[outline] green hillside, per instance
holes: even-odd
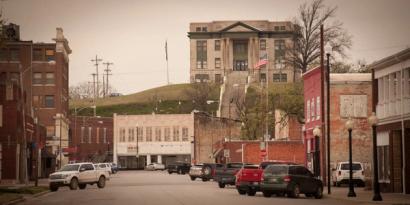
[[[150,89],[133,94],[115,97],[110,97],[96,100],[97,114],[99,116],[112,116],[113,113],[122,114],[149,114],[155,111],[156,113],[163,114],[190,113],[193,109],[197,109],[197,105],[192,101],[192,97],[187,93],[194,88],[192,84],[176,84],[174,85],[169,85]],[[85,108],[93,105],[92,101],[88,100],[80,100],[74,101],[70,101],[70,109],[72,114],[74,114],[74,108],[81,109],[78,115],[93,115],[93,108]],[[211,91],[208,98],[210,100],[219,100],[219,86],[215,85],[211,85]],[[217,111],[217,102],[207,106],[207,111],[211,113]]]

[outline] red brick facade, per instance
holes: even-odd
[[[70,116],[70,129],[69,148],[65,150],[68,154],[71,161],[76,161],[83,162],[87,161],[100,162],[112,162],[113,140],[113,118],[109,117],[101,117],[79,116]],[[89,137],[90,132],[91,136]]]

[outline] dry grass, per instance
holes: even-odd
[[[185,91],[192,88],[191,84],[175,84],[173,85],[169,85],[150,89],[140,92],[128,95],[121,96],[117,97],[113,97],[102,99],[97,100],[96,103],[97,106],[105,106],[125,104],[138,103],[148,103],[152,101],[156,98],[157,100],[161,99],[162,100],[188,100],[188,96],[187,96]],[[91,106],[92,102],[89,100],[81,100],[77,101],[70,101],[70,108],[79,107],[84,107]]]

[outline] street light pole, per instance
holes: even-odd
[[[372,126],[372,130],[373,140],[372,145],[373,143],[373,195],[374,193],[372,201],[381,201],[383,200],[381,194],[380,195],[380,190],[378,178],[378,166],[377,147],[377,127],[378,119],[374,111],[371,116],[368,119],[369,124]]]
[[[327,62],[326,81],[326,114],[327,116],[326,120],[327,140],[326,138],[327,144],[327,184],[328,194],[331,194],[331,185],[330,178],[331,180],[330,155],[330,109],[330,65],[329,61],[330,57],[330,53],[328,51],[326,54],[327,58]]]
[[[348,197],[356,197],[356,193],[354,191],[353,177],[352,162],[352,134],[353,122],[351,118],[349,118],[345,125],[348,130],[349,134],[349,188]]]
[[[316,126],[313,130],[313,134],[315,139],[315,159],[313,163],[314,163],[314,173],[316,177],[319,177],[320,175],[320,144],[319,142],[322,132],[320,128],[320,126]]]

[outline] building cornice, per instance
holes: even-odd
[[[397,53],[372,63],[369,67],[372,69],[376,70],[380,69],[396,64],[405,60],[410,59],[410,48],[407,48]]]

